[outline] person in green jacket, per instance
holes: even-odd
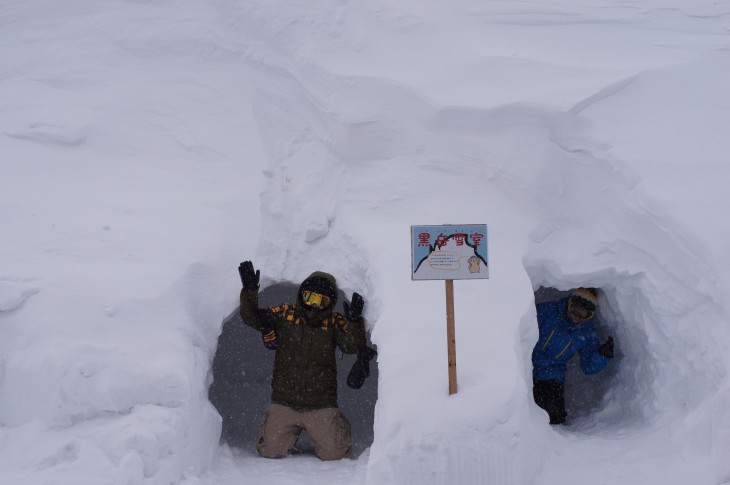
[[[285,303],[274,307],[258,308],[259,270],[254,271],[252,261],[245,261],[238,266],[242,284],[240,313],[244,323],[261,332],[265,347],[276,351],[272,383],[272,403],[264,422],[256,449],[262,457],[273,458],[287,456],[294,446],[302,430],[306,430],[314,443],[316,455],[323,460],[338,460],[350,455],[352,444],[350,423],[337,407],[337,370],[335,351],[337,347],[347,354],[358,353],[360,380],[359,385],[370,371],[366,361],[360,362],[366,340],[362,312],[365,300],[355,292],[350,303],[344,302],[345,315],[333,311],[338,293],[335,277],[327,273],[317,271],[305,279],[300,286],[296,304]]]

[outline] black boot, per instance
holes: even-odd
[[[550,418],[550,425],[556,425],[565,423],[567,415],[565,408],[564,391],[564,384],[556,380],[546,380],[544,381],[534,381],[533,392],[533,396],[536,404],[547,412]]]

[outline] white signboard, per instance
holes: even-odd
[[[441,225],[411,226],[412,252],[412,280],[452,280],[475,279],[488,279],[489,273],[487,254],[487,225]]]

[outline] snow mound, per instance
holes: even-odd
[[[562,0],[539,6],[497,1],[366,3],[326,0],[315,5],[283,1],[127,1],[66,4],[35,0],[0,6],[0,89],[0,138],[6,175],[0,178],[3,243],[0,289],[0,481],[9,483],[128,484],[330,483],[405,484],[553,484],[562,482],[658,485],[714,484],[730,482],[729,277],[727,198],[729,103],[727,5],[713,1],[650,0],[639,3]],[[221,418],[208,400],[211,366],[222,323],[238,304],[238,263],[248,258],[261,270],[263,286],[300,281],[315,269],[332,273],[347,296],[356,291],[365,296],[367,326],[378,349],[378,380],[372,446],[354,461],[324,465],[305,455],[269,463],[220,445]],[[536,340],[535,291],[544,286],[566,291],[579,285],[601,288],[603,323],[616,340],[618,354],[601,400],[567,427],[554,428],[531,398],[530,351]],[[455,282],[458,394],[448,396],[444,291],[440,281],[410,281],[410,225],[489,224],[490,280]]]

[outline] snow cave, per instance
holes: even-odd
[[[618,383],[617,369],[621,366],[622,355],[617,343],[615,356],[604,370],[594,375],[586,375],[581,371],[577,355],[568,362],[566,378],[565,395],[565,405],[569,417],[568,426],[578,426],[591,422],[591,416],[605,406],[604,402],[610,389]],[[602,343],[609,336],[614,336],[613,324],[617,318],[616,313],[610,308],[610,304],[606,302],[605,292],[598,288],[598,296],[601,303],[597,311],[593,324],[599,339]],[[571,290],[563,291],[556,288],[542,286],[535,291],[535,304],[550,301],[557,301],[570,295]]]
[[[610,335],[615,339],[615,358],[602,372],[589,377],[581,372],[577,356],[569,362],[566,383],[566,407],[569,417],[568,426],[561,428],[581,433],[612,434],[624,432],[629,429],[648,428],[665,423],[699,403],[711,393],[721,375],[714,372],[717,355],[698,348],[702,330],[702,318],[713,313],[713,304],[708,294],[668,274],[650,275],[658,269],[648,258],[639,266],[621,271],[617,268],[597,268],[595,262],[589,271],[570,271],[571,263],[562,268],[554,262],[528,257],[526,267],[534,287],[534,303],[561,299],[577,286],[598,287],[600,305],[594,325],[601,342]],[[532,385],[530,355],[538,336],[534,309],[522,321],[522,354],[524,358],[526,383]],[[543,413],[529,397],[534,409]]]
[[[244,324],[237,308],[224,320],[213,362],[213,381],[209,390],[209,398],[222,417],[221,442],[256,454],[255,447],[264,418],[271,403],[271,382],[275,352],[269,351],[263,346],[260,334]],[[344,354],[337,348],[336,353],[338,365],[338,399],[339,407],[351,423],[353,444],[352,457],[356,458],[372,444],[374,412],[377,395],[377,358],[370,362],[371,374],[359,390],[350,389],[346,383],[348,373],[356,359],[354,355]],[[261,308],[287,303],[295,303],[299,284],[288,282],[279,282],[261,290],[259,294],[259,304]],[[303,430],[292,453],[314,454],[313,443]],[[348,299],[340,289],[335,311],[343,313],[342,303]]]

